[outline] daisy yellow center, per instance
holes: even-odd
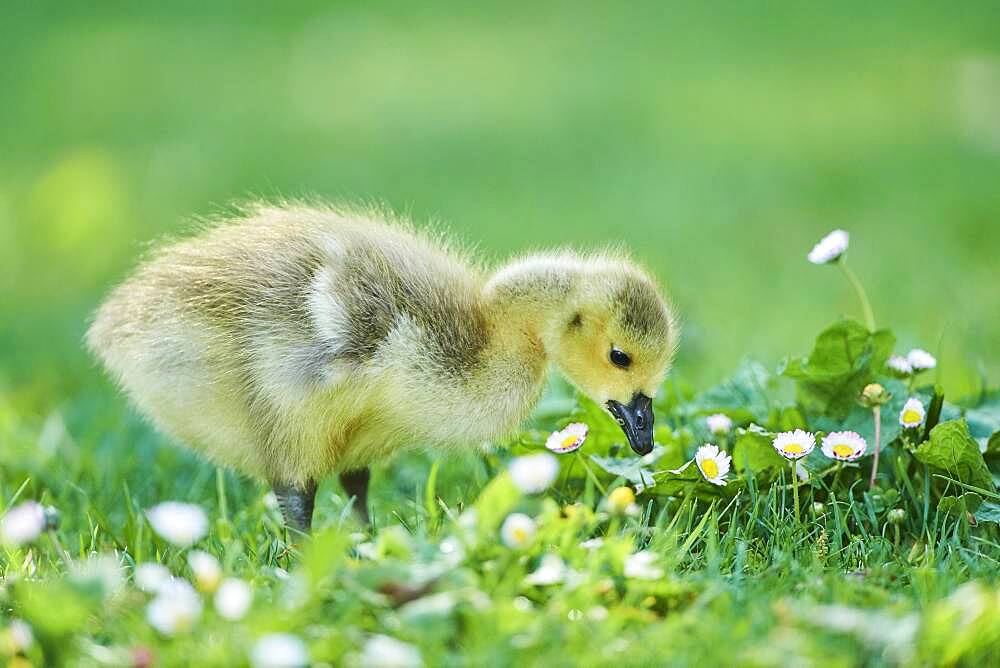
[[[903,416],[903,421],[908,424],[919,423],[921,420],[920,414],[916,411],[912,409],[904,411]]]
[[[789,454],[801,454],[805,451],[803,445],[796,443],[789,443],[784,446],[784,451]]]
[[[517,543],[524,542],[527,538],[527,534],[526,530],[520,527],[515,527],[512,532],[513,537]]]
[[[711,478],[717,477],[719,473],[719,469],[717,463],[711,459],[706,459],[702,461],[701,466],[702,470],[706,477]]]
[[[575,435],[571,435],[566,437],[562,440],[561,447],[564,448],[568,448],[572,447],[576,444],[578,439]]]
[[[854,450],[850,445],[844,444],[837,444],[832,447],[832,451],[836,456],[841,457],[847,457],[853,454]]]

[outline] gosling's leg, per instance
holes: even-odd
[[[339,478],[342,486],[347,495],[355,497],[354,508],[361,520],[365,523],[370,523],[370,518],[368,510],[368,489],[370,477],[370,472],[368,468],[359,469],[340,474]]]
[[[308,534],[311,529],[317,486],[315,482],[310,480],[303,486],[287,484],[274,484],[273,488],[279,504],[286,526]]]

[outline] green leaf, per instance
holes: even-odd
[[[946,472],[961,482],[986,490],[993,491],[994,485],[991,475],[977,444],[970,434],[967,423],[964,419],[942,422],[931,431],[930,440],[925,442],[914,450],[914,455],[919,461]]]
[[[970,433],[974,439],[986,441],[987,445],[987,452],[992,453],[1000,452],[1000,390],[994,390],[983,397],[976,407],[966,409],[964,415],[969,425]]]
[[[591,455],[590,459],[603,470],[615,476],[620,476],[639,488],[648,488],[655,484],[650,465],[656,462],[667,451],[661,446],[655,446],[652,452],[642,457],[628,457],[620,458]]]
[[[786,460],[779,455],[772,445],[770,437],[753,431],[746,431],[737,437],[733,452],[733,465],[736,471],[742,473],[748,469],[756,474],[769,470],[779,470],[787,466]]]
[[[993,522],[1000,525],[1000,504],[991,502],[987,502],[982,504],[974,514],[977,521],[982,522]]]
[[[731,378],[696,396],[694,400],[683,408],[685,416],[691,417],[725,411],[736,423],[743,423],[753,420],[763,423],[767,421],[772,407],[775,402],[774,397],[778,390],[777,380],[761,363],[751,360],[744,360]]]
[[[959,496],[948,495],[941,498],[937,507],[939,512],[960,517],[964,517],[966,513],[974,513],[981,507],[983,500],[981,496],[973,492],[967,492]]]
[[[871,333],[863,325],[851,320],[843,320],[824,330],[817,338],[812,352],[806,358],[786,359],[779,373],[796,380],[799,401],[807,410],[840,419],[845,418],[853,407],[863,387],[874,379],[876,372],[880,370],[890,355],[895,344],[895,337],[889,330],[881,330]]]

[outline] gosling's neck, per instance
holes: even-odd
[[[497,353],[506,356],[526,355],[532,363],[544,366],[550,353],[546,342],[552,340],[552,335],[572,317],[571,297],[578,290],[585,268],[579,257],[571,253],[537,255],[518,260],[500,269],[488,280],[483,290],[484,301],[492,322]]]

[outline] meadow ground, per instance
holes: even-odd
[[[443,4],[243,6],[108,4],[95,8],[23,5],[5,9],[0,50],[0,314],[0,511],[31,500],[58,509],[59,526],[30,543],[0,548],[0,661],[16,654],[26,619],[35,639],[12,663],[238,665],[269,632],[294,634],[317,663],[360,663],[387,656],[435,664],[810,664],[997,663],[999,546],[994,491],[1000,339],[1000,46],[995,3],[966,3],[960,11],[898,2],[765,12],[753,7],[641,3],[624,8],[481,4],[458,11]],[[531,246],[621,244],[630,248],[663,280],[685,322],[677,368],[658,399],[658,459],[640,467],[618,449],[617,427],[555,382],[524,437],[485,458],[406,457],[374,473],[374,530],[355,524],[335,483],[321,488],[314,541],[290,541],[260,484],[216,469],[168,443],[132,414],[81,349],[86,320],[102,294],[128,271],[149,240],[186,230],[185,216],[212,213],[247,195],[380,199],[420,221],[435,219],[492,260]],[[843,315],[862,319],[854,293],[834,268],[810,266],[803,256],[821,235],[837,226],[852,231],[851,265],[868,289],[880,327],[892,327],[898,352],[926,347],[939,361],[912,384],[891,378],[881,361],[885,340],[855,335],[866,362],[819,402],[809,363],[778,374],[784,356],[808,356],[817,333]],[[210,520],[208,535],[196,544],[252,588],[254,604],[240,621],[226,620],[205,591],[172,605],[179,628],[156,631],[147,614],[159,595],[137,591],[134,565],[155,562],[190,581],[189,552],[155,535],[144,512],[167,499],[197,504]],[[793,486],[766,433],[746,430],[753,423],[768,432],[801,426],[823,433],[846,426],[866,435],[870,454],[838,473],[817,449],[806,460],[806,481]],[[571,420],[587,421],[591,434],[578,452],[558,457],[560,476],[542,495],[519,492],[508,472],[512,457],[544,450],[544,435]],[[879,486],[868,491],[873,433],[856,396],[861,380],[879,380],[892,391]],[[737,457],[725,489],[676,470],[709,438]],[[936,383],[943,392],[942,431],[889,428],[911,394],[930,412]],[[657,484],[638,496],[639,514],[616,514],[609,493],[655,473]],[[538,526],[530,544],[509,548],[499,527],[516,510]],[[721,410],[736,422],[726,438],[708,435],[704,418]]]

